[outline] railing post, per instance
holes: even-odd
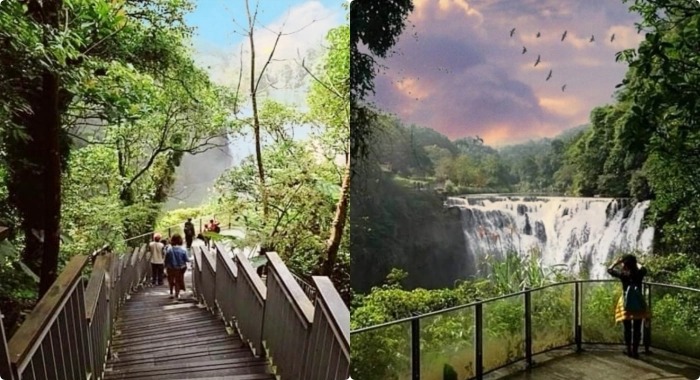
[[[525,347],[526,367],[529,368],[533,366],[532,353],[532,331],[531,308],[531,291],[529,287],[526,286],[524,295],[525,323]]]
[[[259,356],[262,358],[269,356],[268,355],[266,351],[265,346],[261,343],[265,341],[265,320],[266,312],[268,312],[267,308],[268,302],[263,302],[262,311],[262,319],[260,327],[260,339],[262,350],[261,348]],[[270,265],[271,265],[269,261],[264,265],[262,266],[266,267]],[[236,258],[236,255],[234,255],[234,258]]]
[[[475,378],[478,380],[483,380],[483,315],[483,305],[478,298],[476,301],[478,302],[475,306]]]
[[[582,352],[582,332],[581,309],[581,289],[582,283],[577,281],[575,284],[574,310],[574,332],[576,348],[576,352]]]
[[[412,380],[420,380],[420,319],[416,317],[415,319],[411,320],[411,354],[412,366],[411,364],[412,372]]]
[[[4,316],[0,312],[0,355],[1,353],[0,362],[0,378],[8,380],[13,380],[12,369],[10,360],[8,347],[4,329],[4,324],[3,320]]]
[[[168,236],[169,238],[172,237],[171,231],[171,227],[168,227]]]
[[[652,331],[651,322],[651,317],[644,320],[643,334],[645,354],[652,354],[650,349],[651,345],[651,329]],[[646,284],[647,288],[647,308],[649,313],[653,312],[652,311],[652,284]]]

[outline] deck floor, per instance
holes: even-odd
[[[640,359],[633,359],[625,356],[622,352],[622,347],[603,347],[597,346],[577,354],[570,350],[556,351],[534,357],[536,365],[528,371],[499,371],[485,378],[493,380],[527,380],[531,379],[564,380],[578,379],[583,380],[605,380],[609,379],[622,380],[682,380],[687,379],[696,380],[700,379],[700,361],[682,357],[661,351],[652,351],[651,355],[640,354]]]
[[[186,292],[179,302],[169,298],[168,285],[147,287],[131,295],[130,299],[123,305],[116,322],[116,331],[112,343],[111,355],[106,366],[105,380],[128,379],[208,379],[269,380],[274,378],[269,369],[266,360],[254,357],[248,346],[232,331],[206,309],[198,307],[196,301],[192,298],[190,268],[186,277]]]

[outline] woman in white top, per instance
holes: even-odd
[[[164,245],[160,241],[162,236],[158,233],[155,233],[153,239],[153,241],[149,243],[149,249],[151,253],[151,259],[150,259],[152,271],[152,277],[151,281],[152,285],[163,285],[164,254]]]

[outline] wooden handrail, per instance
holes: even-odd
[[[50,324],[56,317],[57,313],[62,307],[70,294],[73,287],[79,284],[82,273],[89,259],[87,256],[77,255],[72,258],[47,292],[40,300],[24,322],[15,333],[8,344],[10,357],[13,364],[17,366],[25,360],[32,352],[37,342],[45,335]]]
[[[335,324],[335,328],[342,333],[340,335],[346,348],[349,349],[350,339],[350,313],[348,309],[331,281],[328,277],[318,276],[313,276],[312,278],[318,291],[318,295],[317,300],[325,305],[332,317],[331,320]]]
[[[238,276],[238,271],[236,266],[231,257],[229,257],[223,253],[226,252],[221,245],[217,242],[216,241],[215,245],[217,252],[217,254],[221,254],[225,265],[225,269],[235,278],[239,277]]]
[[[308,325],[313,322],[314,309],[313,305],[289,270],[276,252],[268,252],[265,254],[268,258],[269,264],[278,276],[282,284],[282,288],[288,300],[293,306],[299,318]]]
[[[202,270],[202,257],[205,253],[204,249],[206,248],[204,247],[198,247],[200,248],[199,250],[195,250],[194,255],[197,268],[196,269],[200,271]],[[196,256],[198,254],[199,254],[199,258],[198,260]]]
[[[345,380],[349,375],[350,351],[349,311],[328,277],[313,277],[313,284],[307,284],[317,292],[314,304],[275,251],[267,253],[268,278],[265,284],[242,251],[235,254],[232,261],[228,248],[214,242],[216,266],[210,265],[211,257],[202,258],[195,256],[198,263],[205,261],[200,268],[194,270],[197,300],[205,302],[209,310],[237,329],[242,339],[253,349],[254,353],[268,356],[275,369],[275,373],[283,378],[325,380]]]
[[[244,272],[244,276],[250,283],[251,287],[254,291],[258,300],[262,305],[266,299],[266,287],[249,261],[243,254],[239,252],[235,256],[239,265],[240,265]]]
[[[105,278],[107,270],[108,260],[107,256],[102,255],[96,258],[91,275],[86,288],[85,294],[86,316],[88,323],[92,321],[98,302],[101,289],[105,284]]]

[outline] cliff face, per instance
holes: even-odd
[[[199,205],[206,201],[211,195],[210,190],[222,173],[233,165],[233,158],[230,152],[230,148],[226,143],[226,138],[222,137],[215,140],[216,145],[223,145],[223,147],[211,149],[205,152],[195,155],[185,155],[180,166],[176,169],[176,178],[172,193],[165,205],[165,209],[169,210],[186,207],[194,207]]]

